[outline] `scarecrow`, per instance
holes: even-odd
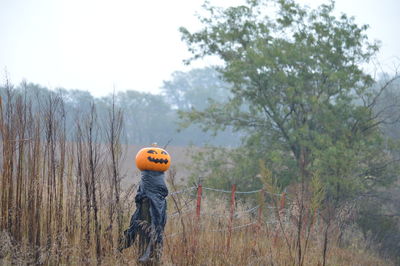
[[[139,236],[139,242],[140,254],[139,262],[144,263],[154,261],[158,261],[160,257],[163,240],[163,233],[166,222],[166,213],[167,205],[166,198],[168,194],[168,190],[164,180],[164,172],[170,167],[171,159],[167,151],[153,144],[153,146],[141,149],[136,156],[136,166],[141,172],[141,179],[135,199],[136,206],[136,210],[131,218],[129,227],[124,233],[119,250],[121,251],[126,248],[130,247],[134,242],[137,236]]]

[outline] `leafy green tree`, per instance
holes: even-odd
[[[189,61],[208,56],[218,56],[224,63],[219,69],[225,81],[232,84],[231,90],[232,96],[226,104],[211,102],[206,110],[192,110],[181,115],[185,122],[201,124],[204,128],[218,131],[229,126],[246,132],[245,146],[252,151],[253,159],[249,168],[254,167],[260,159],[265,161],[278,178],[290,177],[305,184],[317,170],[325,183],[328,196],[337,199],[355,195],[372,187],[365,179],[373,179],[374,185],[390,182],[385,172],[389,155],[383,150],[384,142],[378,127],[383,121],[373,110],[379,96],[379,90],[372,90],[373,78],[363,70],[362,65],[368,63],[378,50],[377,44],[369,42],[366,33],[367,25],[358,26],[351,17],[343,14],[339,17],[333,16],[334,2],[322,5],[315,9],[304,7],[291,0],[249,0],[243,5],[226,8],[213,7],[207,1],[204,6],[208,16],[199,17],[204,28],[194,33],[185,28],[179,29],[193,56]],[[269,14],[270,9],[276,12]]]

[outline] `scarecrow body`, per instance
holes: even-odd
[[[151,232],[156,244],[162,244],[162,236],[165,224],[166,224],[166,214],[167,204],[165,199],[168,194],[168,190],[164,181],[164,172],[148,171],[146,170],[141,172],[141,181],[135,198],[136,206],[136,210],[132,216],[129,228],[125,231],[126,243],[127,247],[132,245],[139,229],[143,223],[142,217],[145,210],[141,207],[144,200],[148,200],[151,224],[148,226]]]
[[[136,206],[136,210],[131,218],[130,225],[128,229],[124,231],[124,238],[120,250],[130,247],[134,242],[138,235],[140,239],[141,253],[140,262],[146,262],[152,259],[158,260],[162,246],[164,229],[167,217],[166,213],[167,207],[166,198],[168,194],[168,190],[164,180],[164,172],[169,167],[170,161],[169,155],[163,150],[159,148],[145,148],[140,151],[136,157],[136,163],[141,172],[141,179],[135,199]],[[150,163],[155,164],[150,167],[152,170],[144,170],[150,168],[142,165],[146,164]],[[163,171],[154,171],[153,169],[162,169]]]

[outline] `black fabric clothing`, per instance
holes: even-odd
[[[143,211],[142,204],[145,199],[149,200],[150,206],[149,210],[150,212],[151,221],[149,233],[150,242],[158,246],[162,246],[164,228],[166,224],[167,217],[166,213],[167,209],[167,205],[166,198],[168,194],[168,190],[164,180],[164,172],[150,171],[145,170],[141,172],[141,179],[135,199],[136,205],[136,210],[132,216],[130,221],[130,225],[128,229],[124,231],[124,244],[122,249],[130,247],[134,242],[138,232],[143,225]]]

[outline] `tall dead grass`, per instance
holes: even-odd
[[[130,216],[134,210],[135,186],[121,187],[121,181],[124,176],[120,169],[124,153],[120,144],[123,117],[113,104],[109,109],[108,121],[98,121],[94,105],[88,113],[79,113],[74,116],[76,122],[74,128],[66,128],[66,117],[73,114],[65,114],[62,95],[57,93],[42,95],[38,92],[29,92],[36,97],[27,97],[27,91],[16,91],[7,83],[0,104],[1,164],[0,189],[0,265],[18,264],[61,265],[136,265],[138,247],[134,246],[121,253],[117,251],[119,237],[124,227],[128,226]],[[231,236],[229,230],[229,200],[226,196],[204,192],[200,218],[195,215],[196,198],[195,189],[169,197],[169,216],[165,234],[162,263],[166,265],[289,265],[300,264],[294,257],[298,228],[292,218],[296,216],[296,203],[290,203],[280,212],[276,212],[274,201],[262,206],[264,215],[258,216],[257,200],[237,199]],[[362,239],[354,238],[345,248],[341,248],[334,239],[339,234],[332,225],[327,258],[328,265],[389,265],[389,261],[382,260],[367,251],[362,244]],[[323,233],[326,228],[321,220],[315,218],[312,229],[307,234],[307,253],[303,253],[302,265],[321,265],[324,243]],[[170,182],[170,190],[177,189],[174,182]]]

